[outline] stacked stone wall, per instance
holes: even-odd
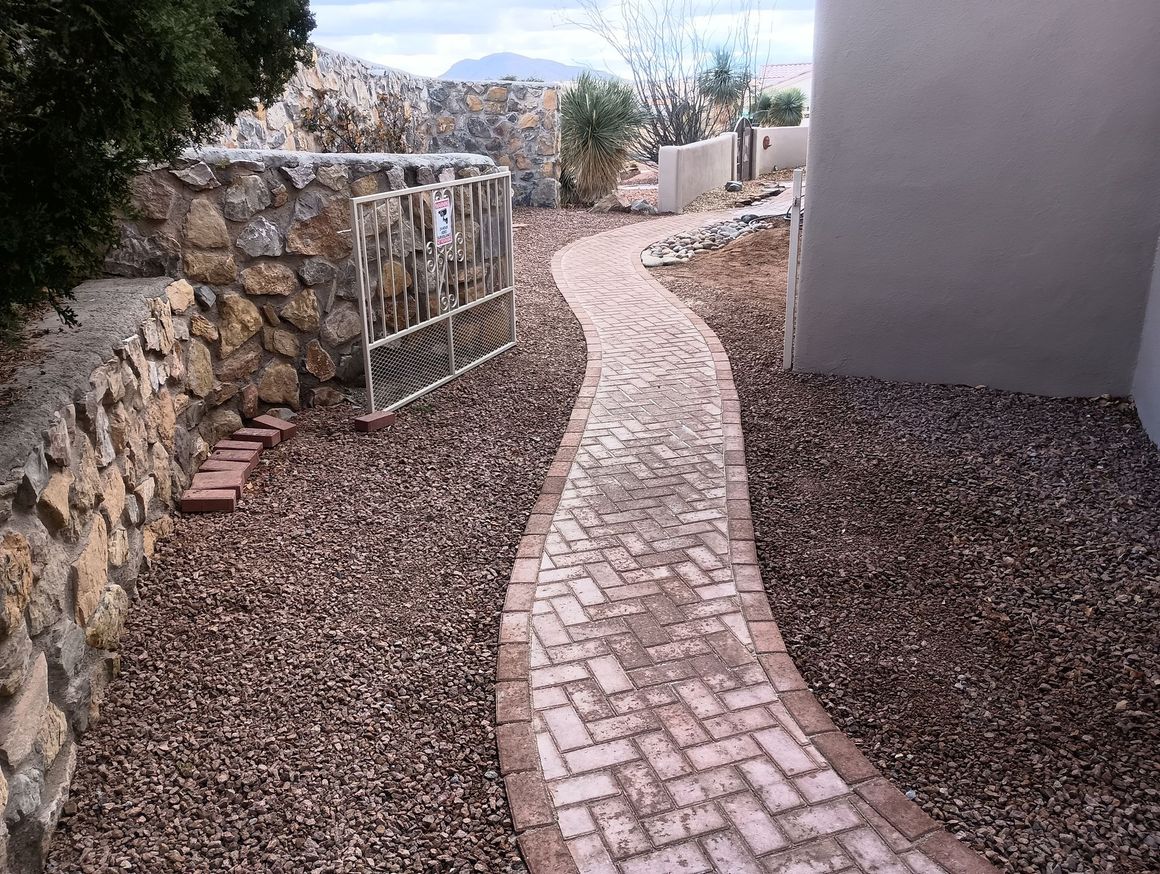
[[[465,82],[416,77],[326,49],[317,49],[313,65],[300,66],[277,101],[242,114],[211,146],[230,148],[319,151],[319,136],[303,127],[303,110],[317,107],[328,96],[341,97],[375,118],[379,93],[391,92],[401,96],[409,119],[412,152],[462,152],[482,154],[511,169],[516,204],[549,207],[559,206],[559,85],[536,82]]]
[[[125,222],[121,244],[107,258],[110,272],[136,278],[89,282],[76,290],[81,329],[60,331],[54,316],[33,327],[29,361],[9,380],[0,414],[0,811],[0,871],[39,871],[72,777],[77,739],[98,715],[105,689],[120,669],[118,649],[140,570],[150,561],[156,540],[172,532],[171,509],[213,444],[267,408],[332,403],[360,382],[362,322],[357,302],[349,197],[478,175],[495,169],[492,160],[476,155],[386,156],[206,150],[138,176],[134,184],[135,218]],[[410,209],[382,212],[395,246],[420,247],[423,236],[410,221],[430,211],[420,195]],[[477,234],[507,206],[492,202],[466,233]],[[399,292],[415,299],[423,276],[406,275]],[[461,277],[467,298],[475,276]]]

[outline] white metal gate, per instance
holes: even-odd
[[[352,198],[352,222],[363,334],[368,410],[395,410],[516,344],[510,172],[506,169],[486,175]]]

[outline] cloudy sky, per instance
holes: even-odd
[[[577,0],[310,0],[318,25],[313,37],[314,43],[424,76],[441,74],[457,60],[501,52],[511,52],[625,74],[623,64],[600,39],[573,23],[582,16]],[[726,11],[750,2],[761,11],[760,27],[769,63],[805,61],[812,58],[813,0],[672,0],[697,6],[704,33],[725,33],[737,19]],[[620,0],[600,0],[609,6]]]

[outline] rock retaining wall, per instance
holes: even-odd
[[[413,152],[466,152],[486,155],[513,172],[513,191],[517,204],[550,207],[559,205],[559,86],[540,82],[463,82],[416,77],[326,49],[318,49],[311,67],[300,66],[278,101],[240,115],[212,146],[231,148],[318,151],[319,138],[301,125],[304,109],[317,106],[329,96],[340,97],[373,116],[380,92],[401,93],[409,117]]]
[[[215,438],[237,420],[206,419],[203,403],[188,393],[189,321],[196,307],[190,285],[166,279],[86,283],[77,290],[77,310],[86,328],[61,333],[52,315],[34,329],[33,360],[19,369],[7,387],[10,394],[0,412],[0,435],[4,465],[0,488],[0,805],[0,871],[39,871],[68,790],[75,762],[75,740],[98,715],[104,690],[119,669],[118,647],[138,571],[151,557],[155,541],[172,530],[168,509]]]
[[[29,359],[8,382],[0,412],[0,811],[0,871],[39,872],[72,777],[77,738],[98,715],[105,688],[119,670],[118,647],[140,569],[150,559],[155,541],[172,530],[169,512],[214,443],[266,408],[336,401],[343,378],[358,380],[362,359],[358,346],[362,325],[355,295],[349,196],[486,173],[495,167],[489,158],[467,155],[396,156],[204,151],[139,176],[133,188],[138,219],[125,223],[121,245],[109,255],[109,269],[124,275],[164,274],[161,278],[102,280],[76,289],[80,329],[60,330],[54,315],[32,327]],[[418,246],[410,209],[382,212],[395,246]],[[422,278],[406,277],[404,293],[411,299]],[[420,197],[413,215],[428,215]]]
[[[363,365],[356,271],[353,258],[349,197],[481,174],[496,169],[490,159],[476,155],[324,155],[279,151],[207,150],[188,154],[173,166],[157,168],[134,181],[134,205],[141,218],[124,224],[121,245],[108,255],[107,270],[123,276],[168,275],[188,281],[192,301],[189,320],[190,348],[187,360],[190,392],[214,415],[240,414],[248,418],[271,406],[323,405],[339,401],[342,384],[359,384]],[[423,236],[412,225],[412,209],[391,211],[396,254],[405,240],[412,250],[421,248]],[[407,275],[412,290],[424,278]],[[413,215],[429,213],[417,202]]]

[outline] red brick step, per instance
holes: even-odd
[[[231,489],[200,489],[192,488],[184,491],[180,499],[180,508],[182,512],[232,512],[236,509],[237,493]]]
[[[245,481],[245,475],[240,471],[231,471],[229,472],[208,472],[195,474],[192,480],[191,489],[196,490],[232,490],[240,498]]]
[[[233,441],[253,442],[260,443],[262,447],[269,448],[278,444],[282,439],[280,430],[272,428],[242,428],[230,435]]]
[[[354,426],[356,431],[365,432],[373,432],[387,428],[391,426],[395,423],[397,417],[395,412],[377,411],[354,418]]]
[[[261,451],[262,445],[259,441],[251,440],[243,440],[225,439],[217,442],[214,446],[214,451],[223,450],[244,451],[257,453]]]
[[[252,420],[253,424],[266,429],[271,429],[279,431],[283,441],[288,440],[295,436],[297,431],[297,425],[293,423],[268,414],[256,417]]]
[[[198,472],[220,472],[239,471],[245,476],[249,475],[256,465],[256,457],[254,462],[224,460],[220,460],[210,457],[201,464]]]

